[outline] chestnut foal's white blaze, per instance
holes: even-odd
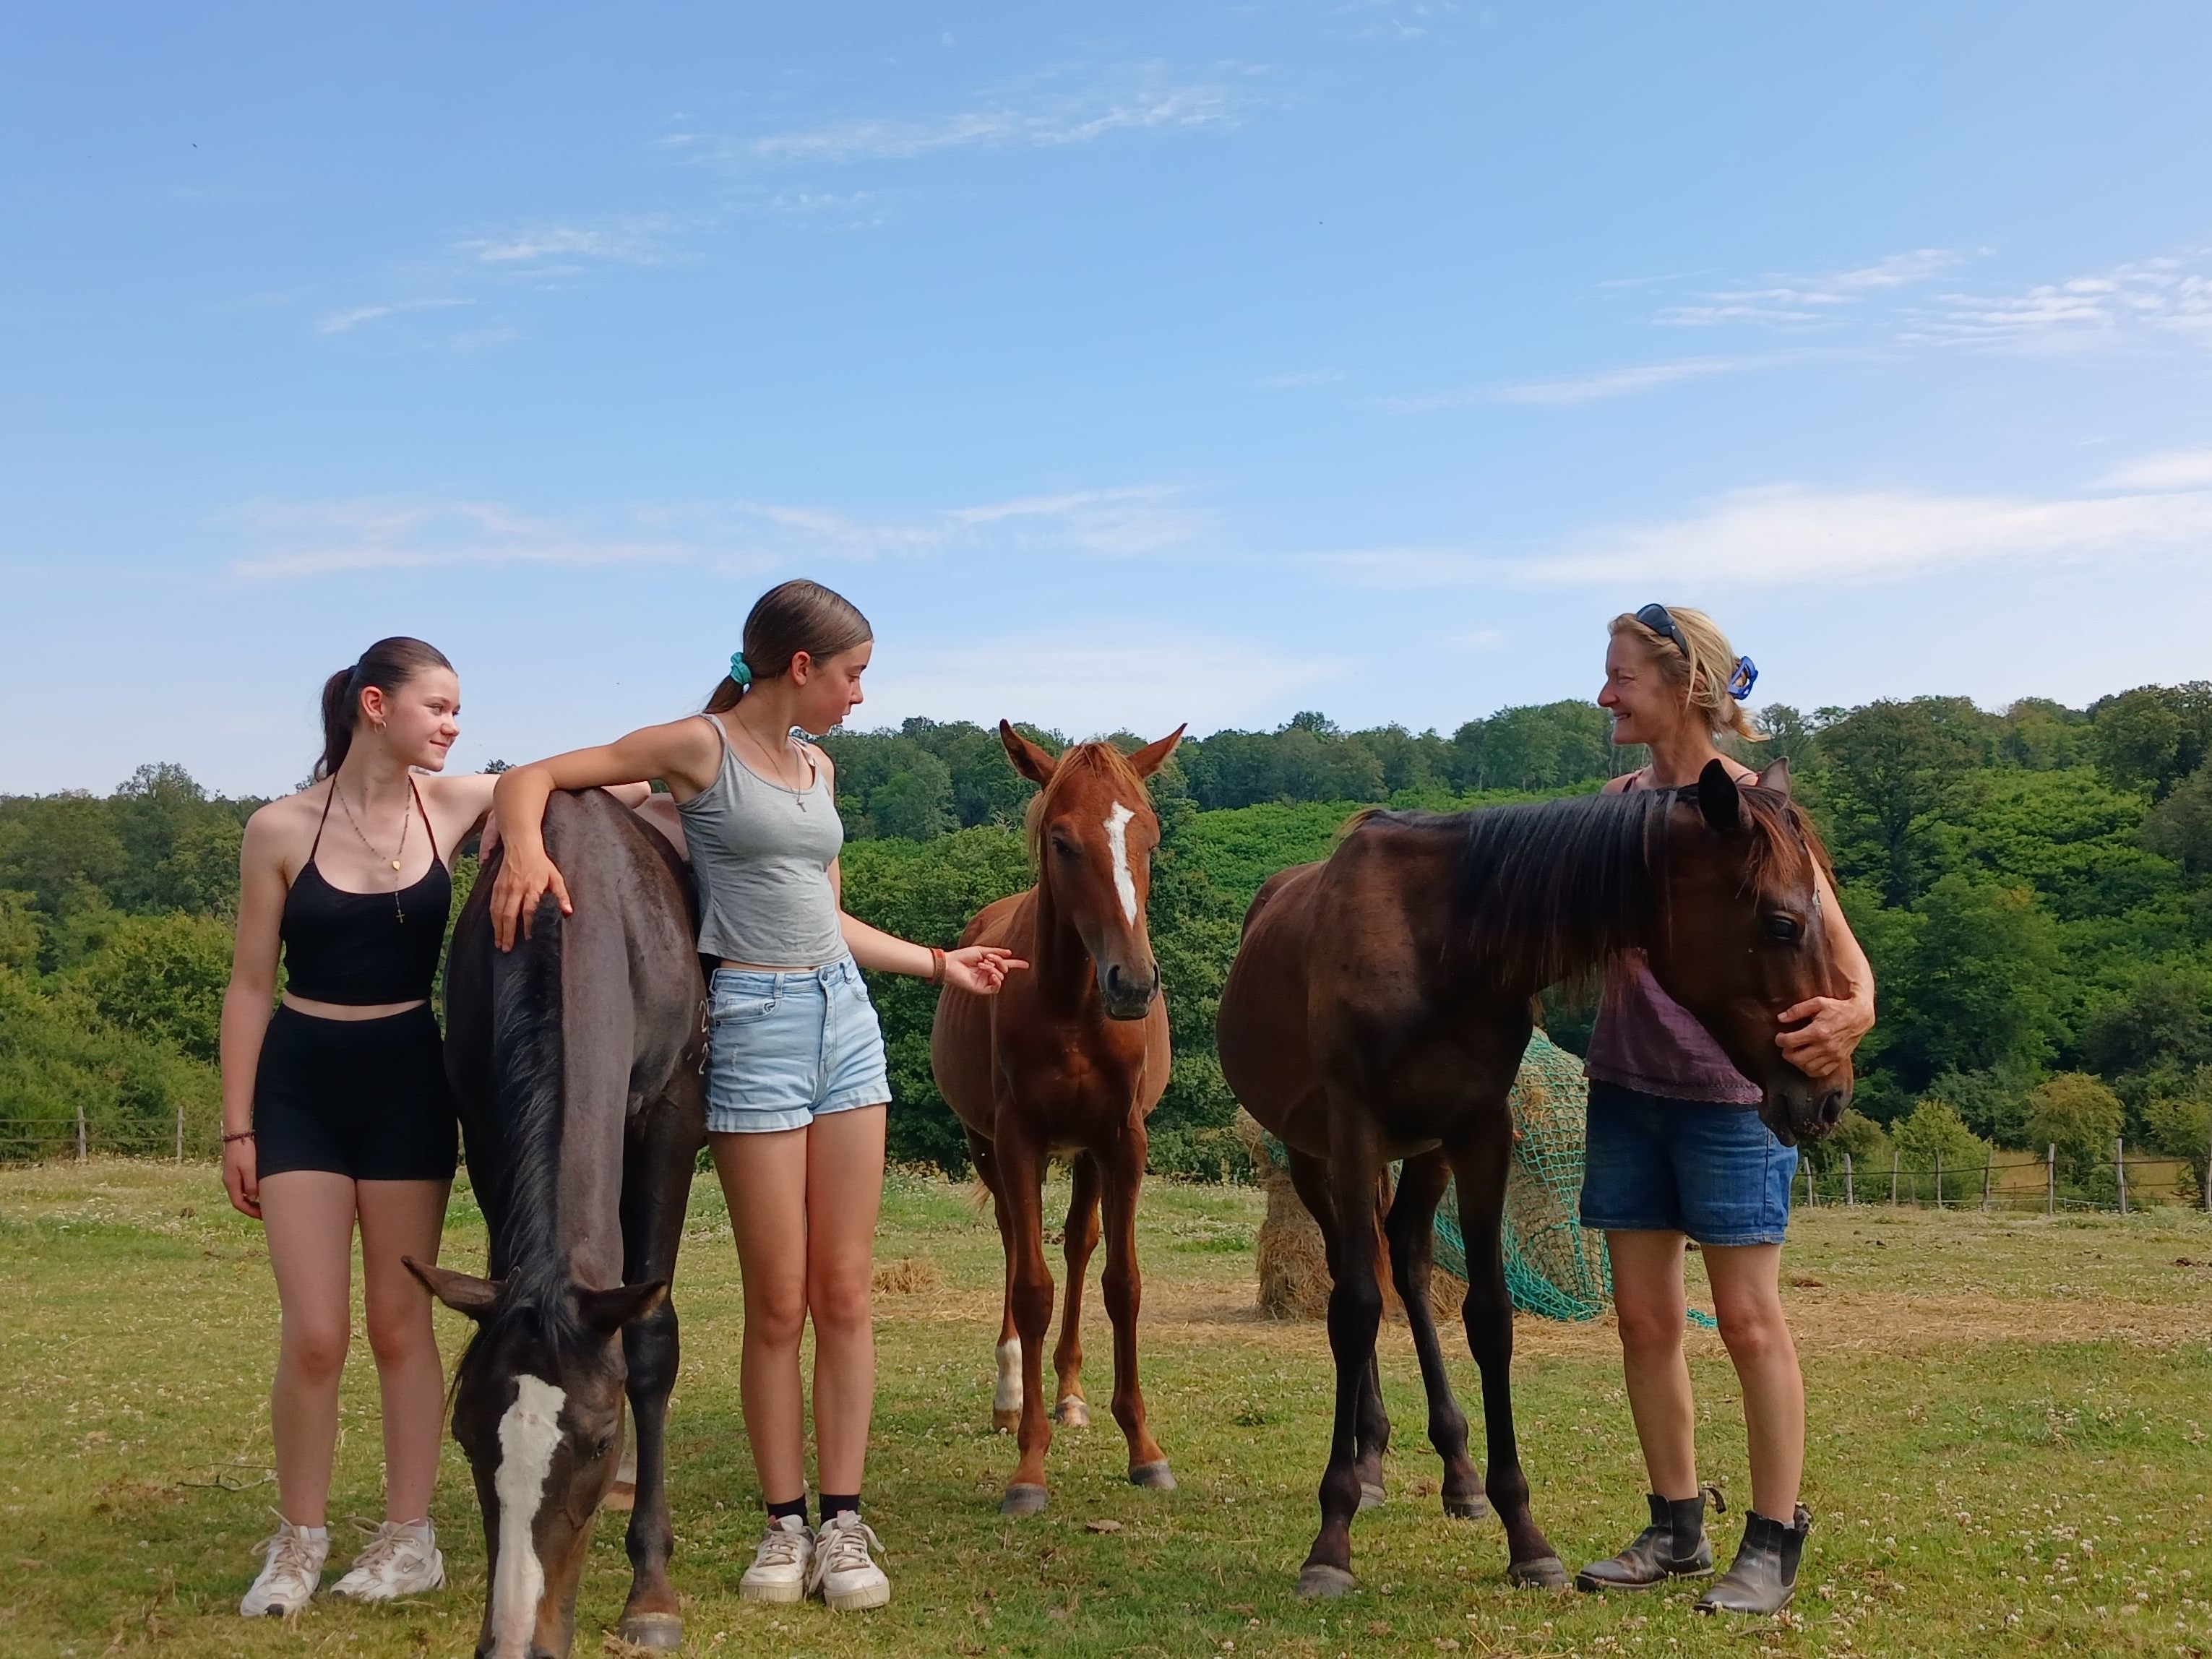
[[[534,1548],[534,1524],[561,1433],[558,1420],[566,1393],[533,1376],[519,1376],[517,1397],[501,1419],[497,1431],[501,1456],[494,1480],[500,1507],[499,1542],[492,1583],[492,1622],[497,1659],[522,1659],[527,1655],[544,1588],[544,1572]]]
[[[1116,802],[1103,823],[1113,861],[1113,878],[1115,891],[1127,923],[1134,926],[1138,915],[1137,896],[1127,855],[1127,827],[1136,814],[1125,805]]]

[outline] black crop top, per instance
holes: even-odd
[[[452,896],[451,879],[411,778],[410,794],[431,840],[434,860],[422,879],[395,893],[361,893],[337,888],[322,877],[314,860],[331,803],[328,798],[308,860],[289,889],[279,924],[289,990],[304,998],[337,1005],[364,1006],[428,1000],[431,992]]]

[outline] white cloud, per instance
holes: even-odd
[[[902,517],[866,517],[817,507],[746,501],[636,507],[611,520],[563,520],[489,501],[379,499],[250,503],[237,515],[255,547],[232,565],[235,574],[253,578],[295,578],[371,569],[510,563],[586,566],[683,562],[746,571],[807,559],[864,560],[979,551],[1006,555],[1074,551],[1104,556],[1150,556],[1186,544],[1206,521],[1166,485],[1138,485],[1013,498]]]
[[[410,312],[468,306],[475,302],[462,299],[428,299],[358,307],[328,315],[317,325],[317,332],[328,335],[348,332],[365,324]]]
[[[1412,589],[1506,582],[1536,586],[1674,580],[1770,587],[1891,581],[1980,565],[2014,568],[2063,564],[2131,568],[2171,562],[2212,562],[2212,453],[2158,459],[2113,474],[2154,487],[2050,498],[1903,491],[1834,491],[1788,483],[1731,491],[1682,516],[1649,525],[1602,528],[1558,538],[1543,548],[1516,552],[1449,547],[1356,550],[1315,556],[1312,563],[1358,586]]]
[[[588,260],[636,264],[653,264],[667,256],[671,241],[681,227],[666,216],[647,216],[600,226],[555,225],[530,228],[494,235],[465,239],[453,244],[453,251],[473,263],[495,266],[536,266],[550,262],[575,263]]]
[[[1774,325],[1826,325],[1840,321],[1849,308],[1863,304],[1870,295],[1929,280],[1959,263],[1962,256],[1952,250],[1929,248],[1895,254],[1866,266],[1808,277],[1776,276],[1762,286],[1717,290],[1698,297],[1696,302],[1662,308],[1653,320],[1671,326],[1705,326],[1745,322]]]
[[[702,159],[761,163],[826,162],[910,160],[949,151],[1013,146],[1045,148],[1087,143],[1121,131],[1176,131],[1237,125],[1254,103],[1249,70],[1231,79],[1176,81],[1160,63],[1151,63],[1098,72],[1086,87],[1066,88],[1073,71],[1046,72],[966,109],[925,116],[856,117],[743,139],[689,132],[667,135],[663,144]]]
[[[1419,414],[1474,405],[1504,404],[1563,408],[1633,395],[1687,381],[1771,368],[1804,360],[1810,353],[1793,351],[1682,358],[1552,379],[1426,394],[1413,394],[1378,399],[1382,407],[1393,413]]]
[[[2107,474],[2101,483],[2110,488],[2153,490],[2212,489],[2212,447],[2166,453],[2125,463]]]
[[[1911,340],[2027,350],[2080,350],[2128,342],[2179,341],[2212,347],[2212,248],[2198,247],[2008,295],[1946,294],[1933,307],[1916,315],[1904,337]]]
[[[1048,639],[1031,630],[931,650],[901,650],[872,671],[869,700],[856,716],[856,725],[890,724],[913,714],[992,723],[1001,718],[1030,720],[1079,738],[1126,727],[1153,738],[1194,718],[1210,726],[1270,719],[1288,698],[1340,680],[1346,665],[1303,653],[1278,653],[1224,634],[1164,634],[1158,617],[1097,617],[1057,620]]]

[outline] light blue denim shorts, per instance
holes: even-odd
[[[707,1126],[710,1133],[769,1133],[805,1127],[816,1116],[888,1103],[890,1093],[880,1024],[857,965],[848,959],[815,969],[772,972],[719,968],[710,979]]]
[[[1700,1244],[1723,1247],[1777,1244],[1784,1242],[1798,1152],[1778,1141],[1753,1107],[1666,1098],[1594,1079],[1589,1085],[1584,1175],[1580,1201],[1581,1224],[1591,1230],[1681,1231]]]

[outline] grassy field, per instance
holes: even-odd
[[[954,1186],[900,1179],[889,1197],[880,1252],[881,1388],[868,1502],[890,1547],[896,1604],[869,1616],[746,1605],[735,1594],[759,1522],[736,1396],[737,1282],[719,1194],[701,1182],[678,1288],[687,1352],[672,1421],[678,1565],[695,1655],[1233,1655],[1838,1653],[1956,1656],[2066,1648],[2083,1653],[2203,1654],[2212,1638],[2212,1220],[2178,1211],[2077,1218],[1826,1208],[1801,1215],[1787,1268],[1811,1394],[1814,1532],[1797,1604],[1779,1620],[1717,1626],[1691,1615],[1692,1589],[1613,1601],[1509,1589],[1497,1526],[1443,1520],[1404,1329],[1386,1327],[1384,1376],[1398,1430],[1387,1507],[1361,1517],[1354,1539],[1360,1591],[1339,1603],[1300,1604],[1290,1592],[1313,1525],[1328,1397],[1322,1332],[1251,1316],[1255,1192],[1154,1183],[1144,1200],[1146,1392],[1182,1487],[1167,1495],[1130,1489],[1111,1421],[1058,1438],[1050,1512],[1016,1523],[994,1513],[1013,1448],[988,1428],[1000,1265],[995,1236]],[[276,1310],[258,1230],[227,1210],[212,1169],[97,1162],[0,1173],[0,1654],[462,1654],[483,1602],[483,1553],[464,1464],[451,1445],[436,1508],[453,1582],[435,1598],[374,1611],[321,1604],[287,1627],[234,1618],[272,1501],[264,1396]],[[1617,1547],[1641,1519],[1643,1486],[1608,1329],[1521,1322],[1517,1368],[1523,1451],[1540,1522],[1570,1565]],[[359,1340],[349,1378],[333,1527],[379,1516],[374,1375]],[[1747,1492],[1731,1376],[1716,1337],[1692,1334],[1709,1476]],[[628,1577],[615,1526],[603,1526],[580,1603],[579,1654],[606,1652]],[[481,1218],[459,1200],[447,1261],[482,1261]],[[1103,1400],[1109,1348],[1094,1295],[1090,1394]],[[1475,1399],[1473,1367],[1452,1330],[1464,1401]],[[457,1349],[460,1322],[441,1314],[441,1338]]]

